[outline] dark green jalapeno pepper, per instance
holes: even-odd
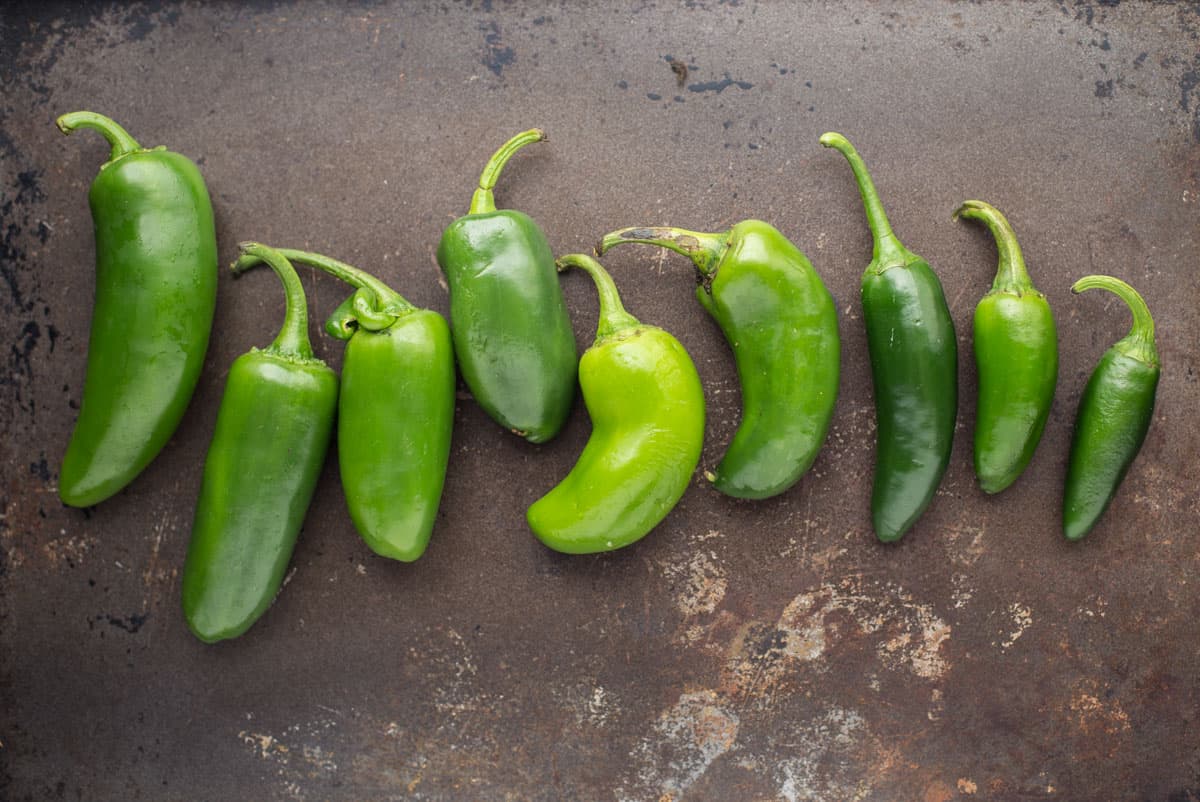
[[[979,383],[974,441],[974,468],[983,491],[996,494],[1012,484],[1027,467],[1041,438],[1055,392],[1058,362],[1057,336],[1054,318],[1045,296],[1033,287],[1014,231],[998,209],[982,201],[968,200],[955,213],[955,217],[982,221],[989,228],[998,246],[999,264],[992,288],[977,305],[974,317],[974,347]]]
[[[182,605],[190,629],[202,641],[213,642],[241,635],[265,612],[278,592],[318,478],[330,440],[337,399],[337,376],[313,354],[307,330],[306,300],[298,276],[285,258],[264,246],[250,245],[245,250],[268,264],[284,284],[287,307],[280,333],[266,350],[253,349],[236,360],[230,369],[206,463],[182,580]]]
[[[596,341],[581,357],[579,374],[582,396],[592,421],[593,431],[575,466],[563,480],[527,510],[527,520],[535,535],[548,547],[561,552],[578,554],[610,551],[640,540],[670,512],[684,493],[698,464],[704,431],[704,401],[700,381],[692,361],[678,340],[662,329],[641,323],[626,311],[608,273],[590,256],[575,254],[559,258],[559,270],[577,266],[590,274],[599,293],[600,309]]]
[[[424,553],[431,535],[442,494],[450,449],[454,410],[454,361],[449,328],[440,314],[415,307],[388,286],[362,270],[323,255],[290,249],[275,249],[288,260],[314,266],[358,288],[326,322],[326,333],[346,342],[338,400],[337,443],[342,485],[354,526],[371,549],[382,556],[403,561],[414,561]],[[234,269],[247,269],[261,259],[249,252],[239,259]]]
[[[690,257],[699,272],[698,301],[717,323],[734,352],[743,396],[743,418],[722,460],[707,477],[720,492],[739,498],[763,499],[785,492],[809,469],[824,442],[837,397],[840,353],[836,308],[833,299],[803,253],[775,228],[759,220],[746,220],[719,234],[701,233],[666,227],[628,228],[605,235],[597,249],[601,255],[614,245],[629,242],[656,244]]]
[[[862,280],[862,302],[873,378],[877,425],[876,470],[871,504],[874,529],[881,542],[899,540],[928,506],[948,466],[957,411],[957,347],[953,324],[940,282],[925,260],[905,248],[893,232],[864,162],[844,135],[830,132],[821,136],[820,144],[838,150],[849,162],[861,195],[874,242],[873,255]]]
[[[1100,287],[1115,294],[1130,308],[1133,319],[1131,332],[1108,349],[1091,375],[1081,398],[1075,422],[1065,486],[1063,520],[1065,537],[1073,541],[1081,539],[1093,528],[1105,511],[1142,446],[1152,419],[1160,366],[1154,335],[1154,322],[1144,300],[1130,285],[1116,278],[1094,275],[1082,278],[1071,287],[1074,293]]]
[[[57,126],[66,134],[85,127],[101,132],[111,146],[111,154],[90,187],[89,200],[94,223],[96,258],[95,296],[81,409],[60,470],[59,495],[66,504],[82,508],[105,500],[126,486],[152,461],[175,431],[191,398],[203,364],[215,307],[217,279],[217,254],[213,214],[207,190],[196,166],[188,158],[161,148],[143,149],[122,127],[109,118],[90,112],[75,112],[58,117]]]
[[[468,214],[455,220],[443,234],[436,257],[447,279],[450,293],[450,323],[459,369],[476,400],[495,421],[528,440],[537,444],[553,437],[564,424],[574,398],[577,360],[573,333],[548,242],[534,220],[517,210],[496,210],[493,189],[503,166],[520,147],[546,138],[540,130],[534,129],[515,135],[492,156],[483,171]]]

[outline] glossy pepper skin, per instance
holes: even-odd
[[[287,304],[283,326],[272,344],[264,350],[254,349],[238,358],[230,369],[206,463],[182,580],[182,605],[189,628],[202,641],[210,643],[241,635],[265,612],[277,594],[318,479],[330,439],[337,400],[337,376],[313,354],[307,331],[306,300],[297,274],[282,256],[262,246],[251,246],[246,250],[269,264],[284,284]]]
[[[553,255],[543,232],[531,218],[516,210],[496,210],[492,189],[506,162],[524,145],[545,139],[543,132],[535,128],[515,135],[494,154],[483,171],[468,214],[455,220],[443,234],[436,256],[450,290],[450,323],[459,369],[476,400],[495,421],[531,442],[538,443],[551,439],[561,428],[571,408],[575,390],[577,358],[573,333],[555,268]]]
[[[698,300],[721,329],[735,356],[743,397],[743,419],[717,469],[705,475],[719,491],[738,498],[761,499],[780,494],[797,482],[813,463],[825,439],[837,397],[840,363],[840,345],[834,300],[803,253],[775,228],[759,220],[746,220],[724,232],[712,234],[665,227],[623,229],[604,236],[597,251],[602,255],[612,246],[628,242],[656,244],[692,258],[699,274]]]
[[[893,233],[864,162],[844,136],[830,132],[821,136],[820,144],[840,151],[853,169],[874,241],[873,257],[863,277],[861,290],[877,417],[877,456],[871,507],[874,529],[880,541],[889,542],[900,539],[928,506],[948,466],[957,411],[957,347],[953,324],[940,282],[925,260],[905,248]]]
[[[548,547],[560,552],[578,554],[610,551],[640,540],[670,512],[687,489],[699,460],[704,430],[704,402],[699,377],[688,354],[675,338],[660,328],[643,324],[626,312],[610,277],[595,260],[579,253],[559,259],[560,270],[576,266],[591,274],[601,299],[597,339],[581,358],[579,372],[581,391],[594,429],[575,466],[563,480],[527,510],[527,520],[535,535]]]
[[[1027,467],[1040,440],[1049,415],[1057,381],[1058,356],[1056,323],[1046,298],[1032,285],[1014,230],[1000,211],[985,202],[969,199],[955,213],[956,218],[979,220],[988,226],[997,244],[1000,263],[991,289],[977,305],[974,317],[974,347],[979,383],[974,444],[974,468],[981,487],[986,493],[998,493],[1013,483]]]
[[[1130,333],[1108,349],[1091,375],[1081,398],[1076,417],[1066,479],[1063,518],[1065,536],[1072,541],[1080,540],[1092,529],[1104,513],[1141,448],[1152,420],[1160,367],[1154,336],[1154,322],[1142,297],[1127,283],[1111,277],[1094,275],[1081,278],[1071,289],[1076,293],[1095,288],[1105,289],[1115,294],[1130,307],[1134,321]]]
[[[66,134],[85,127],[100,132],[111,145],[111,155],[91,185],[89,200],[94,223],[96,255],[95,297],[81,409],[60,470],[59,493],[63,503],[80,508],[101,502],[124,488],[152,461],[175,431],[191,398],[203,364],[215,307],[217,279],[217,254],[213,214],[208,193],[197,167],[182,155],[161,148],[143,149],[123,128],[109,118],[87,111],[61,115],[56,124]]]
[[[275,249],[288,260],[316,267],[357,288],[326,322],[326,333],[346,342],[338,402],[337,443],[341,480],[349,511],[357,531],[375,554],[409,563],[422,556],[429,542],[441,499],[449,457],[454,413],[455,380],[453,351],[449,328],[439,313],[415,307],[383,282],[355,267],[323,255],[291,249]],[[247,254],[239,259],[234,269],[245,269],[260,261],[257,255]]]

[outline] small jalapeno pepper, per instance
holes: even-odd
[[[1107,350],[1092,373],[1082,395],[1076,417],[1066,478],[1063,519],[1065,537],[1073,541],[1083,538],[1095,525],[1104,513],[1141,448],[1152,420],[1160,368],[1154,335],[1154,323],[1144,299],[1127,283],[1109,276],[1093,275],[1079,279],[1072,287],[1074,294],[1099,287],[1115,294],[1130,308],[1133,319],[1130,333]]]
[[[320,269],[358,288],[327,320],[326,333],[346,342],[338,401],[337,442],[341,480],[352,521],[362,538],[377,555],[411,562],[423,555],[433,530],[446,476],[454,414],[454,361],[449,329],[442,316],[431,310],[417,308],[375,277],[355,267],[323,255],[290,249],[276,249],[284,258]],[[240,271],[260,262],[260,255],[246,252],[234,266]]]
[[[534,533],[545,545],[557,551],[577,554],[611,551],[639,540],[659,523],[682,497],[698,464],[704,432],[704,401],[700,381],[692,360],[678,340],[660,328],[643,324],[626,312],[609,274],[589,255],[573,254],[558,259],[559,270],[577,266],[591,275],[599,295],[600,313],[596,340],[581,358],[579,369],[581,391],[594,429],[573,470],[554,488],[528,508],[527,520]]]
[[[66,135],[82,127],[99,131],[111,145],[111,154],[90,187],[89,200],[94,223],[96,259],[95,299],[80,412],[63,459],[59,481],[59,496],[69,506],[86,507],[107,499],[129,484],[157,455],[177,428],[197,384],[209,339],[216,299],[217,250],[211,201],[198,169],[188,158],[161,148],[143,148],[114,120],[88,111],[59,116],[56,124]]]
[[[577,357],[573,332],[549,244],[539,226],[521,211],[496,209],[493,188],[506,162],[524,145],[546,139],[543,131],[533,129],[515,135],[491,157],[484,169],[467,215],[456,219],[444,232],[436,257],[446,277],[450,294],[450,323],[457,360],[464,379],[478,403],[497,422],[533,443],[545,442],[558,433],[569,414],[575,391]]]
[[[953,325],[940,281],[924,259],[905,248],[893,232],[863,160],[844,136],[832,132],[821,135],[820,144],[838,150],[849,162],[861,195],[874,242],[873,255],[862,280],[862,302],[873,378],[877,423],[877,459],[871,507],[874,529],[881,542],[899,540],[927,508],[948,466],[957,411],[957,347]]]
[[[992,288],[977,305],[974,317],[974,347],[979,383],[974,441],[974,468],[983,491],[996,494],[1012,484],[1027,467],[1041,438],[1053,400],[1057,378],[1058,356],[1055,320],[1045,296],[1035,288],[1029,276],[1015,233],[1001,211],[983,201],[967,200],[955,213],[955,217],[982,221],[989,228],[997,243],[999,262]]]
[[[701,233],[670,227],[628,228],[605,235],[597,249],[600,256],[615,245],[634,241],[658,245],[692,258],[698,272],[697,299],[721,329],[735,356],[743,397],[743,418],[722,460],[706,477],[722,492],[738,498],[761,499],[780,494],[797,482],[813,463],[825,439],[837,397],[840,351],[836,309],[833,299],[803,253],[776,229],[763,221],[746,220],[719,234]]]
[[[266,610],[278,592],[318,478],[330,440],[337,399],[337,376],[313,354],[307,330],[306,300],[300,281],[289,262],[273,250],[253,244],[245,250],[268,264],[283,283],[287,306],[281,331],[269,347],[239,356],[230,369],[207,457],[182,579],[182,604],[189,627],[198,639],[209,643],[242,635]]]

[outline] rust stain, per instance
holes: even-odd
[[[619,801],[681,795],[701,777],[715,760],[735,748],[740,728],[740,719],[727,705],[727,701],[718,692],[706,689],[681,695],[676,703],[658,717],[651,732],[639,742],[632,752],[637,773],[617,795]]]
[[[935,781],[925,788],[922,798],[923,802],[948,802],[956,796],[955,790],[942,781]]]
[[[770,692],[802,667],[819,672],[825,669],[826,655],[843,643],[857,642],[865,638],[876,639],[875,652],[882,666],[893,671],[907,671],[925,680],[939,680],[949,668],[941,653],[941,646],[950,638],[953,628],[926,604],[917,601],[904,589],[891,583],[851,576],[835,584],[827,583],[795,597],[773,625],[754,621],[746,623],[730,647],[722,677],[722,689],[734,698],[745,698]]]
[[[45,543],[41,550],[43,556],[50,567],[57,569],[64,563],[76,565],[82,564],[85,556],[96,544],[96,539],[89,536],[68,536],[65,530],[60,530],[61,537],[53,539]]]
[[[1083,734],[1088,736],[1099,735],[1118,735],[1131,729],[1128,715],[1115,699],[1106,705],[1094,694],[1078,690],[1073,695],[1069,705],[1078,727]]]

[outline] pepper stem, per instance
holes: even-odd
[[[889,267],[899,262],[907,261],[908,254],[893,232],[874,184],[863,160],[846,137],[837,132],[827,132],[820,137],[819,142],[822,146],[834,148],[846,158],[853,172],[864,206],[868,224],[874,239],[872,265],[878,261]]]
[[[1011,292],[1019,295],[1036,290],[1027,271],[1023,256],[1014,231],[1004,215],[995,207],[985,202],[976,200],[966,200],[953,214],[954,219],[964,218],[982,221],[988,228],[994,237],[998,251],[998,267],[992,288],[992,292]]]
[[[241,243],[239,247],[242,253],[256,257],[259,262],[265,262],[277,275],[284,287],[286,303],[284,321],[276,338],[266,350],[285,357],[306,360],[315,359],[308,333],[307,301],[299,277],[291,264],[279,251],[257,243]]]
[[[561,272],[572,267],[581,268],[591,276],[598,292],[599,300],[599,316],[597,332],[597,341],[623,330],[640,325],[639,321],[625,310],[612,278],[597,260],[585,254],[569,254],[556,259],[556,267]]]
[[[120,125],[108,117],[88,111],[81,111],[62,115],[56,119],[56,126],[65,134],[69,135],[78,128],[89,128],[95,130],[105,137],[111,146],[109,161],[114,161],[121,157],[142,149],[138,142]]]
[[[1134,288],[1122,280],[1104,275],[1089,275],[1078,280],[1072,287],[1072,292],[1077,294],[1090,289],[1098,288],[1106,290],[1118,296],[1130,309],[1133,319],[1132,326],[1129,334],[1115,345],[1130,356],[1152,365],[1158,366],[1159,360],[1154,340],[1154,322],[1145,301]]]
[[[378,299],[380,312],[391,313],[401,313],[414,310],[415,306],[390,287],[372,275],[356,267],[324,255],[300,250],[285,248],[273,249],[292,262],[297,262],[315,267],[359,289],[366,289]],[[243,253],[231,268],[236,272],[240,272],[262,261],[259,256]]]
[[[474,192],[468,214],[475,214],[491,212],[496,210],[493,190],[501,172],[511,157],[521,148],[528,144],[546,140],[546,134],[540,129],[534,128],[517,134],[501,146],[491,157],[486,164],[480,176],[478,189]]]
[[[701,233],[673,227],[631,227],[612,232],[604,236],[596,247],[598,255],[603,256],[610,247],[626,243],[638,243],[651,244],[672,250],[691,259],[700,273],[707,277],[714,275],[718,265],[728,249],[730,232],[710,233]]]

